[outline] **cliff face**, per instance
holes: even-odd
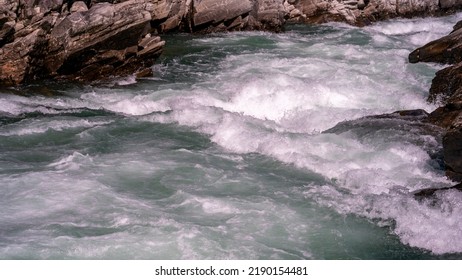
[[[433,14],[462,6],[462,0],[286,0],[87,0],[83,1],[67,0],[0,0],[0,85],[9,86],[43,78],[67,79],[89,81],[95,80],[110,76],[125,75],[136,72],[138,76],[150,75],[150,67],[161,53],[164,43],[159,36],[165,32],[176,31],[204,33],[211,32],[237,30],[263,30],[280,31],[286,22],[321,22],[335,20],[361,25],[372,21],[397,16]]]

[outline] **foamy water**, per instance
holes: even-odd
[[[0,156],[1,177],[0,258],[89,258],[278,259],[366,259],[459,258],[462,251],[460,214],[462,197],[457,191],[438,192],[434,198],[417,201],[412,194],[423,188],[452,186],[441,167],[441,140],[438,131],[406,119],[371,119],[362,117],[411,109],[434,110],[435,106],[425,102],[432,77],[440,66],[429,64],[410,65],[406,57],[413,49],[449,32],[460,17],[456,15],[447,18],[402,20],[380,23],[361,29],[341,24],[317,26],[292,26],[283,34],[259,32],[220,34],[201,37],[182,35],[167,37],[166,49],[153,78],[136,81],[129,77],[105,86],[68,87],[55,97],[0,95]]]

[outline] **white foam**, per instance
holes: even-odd
[[[156,112],[163,112],[169,110],[170,108],[168,104],[168,98],[164,100],[158,100],[159,93],[155,93],[146,95],[135,95],[128,93],[121,92],[111,93],[105,93],[103,94],[94,92],[90,92],[81,96],[81,98],[93,106],[103,108],[110,111],[130,115],[144,115]]]
[[[4,127],[0,130],[0,135],[5,136],[19,136],[35,134],[40,134],[45,133],[49,131],[63,131],[68,129],[77,128],[89,128],[106,125],[111,123],[114,121],[93,121],[82,119],[76,119],[74,120],[66,119],[64,120],[51,120],[47,121],[27,120],[22,121],[18,124],[15,124]]]
[[[365,28],[367,30],[375,32],[379,34],[390,36],[402,36],[406,43],[410,43],[415,46],[421,46],[431,41],[447,35],[452,29],[456,22],[462,18],[462,14],[459,13],[449,18],[432,18],[420,19],[416,18],[412,19],[396,19],[389,21],[381,22]],[[386,38],[380,35],[375,39],[383,40]]]
[[[92,163],[93,162],[92,158],[88,155],[85,155],[78,152],[74,152],[74,153],[48,165],[49,167],[53,167],[57,169],[58,170],[78,170],[83,165],[87,165]]]
[[[441,194],[437,206],[417,202],[409,193],[430,186],[447,186],[451,184],[441,171],[435,170],[425,146],[437,146],[437,140],[431,135],[420,138],[425,144],[421,146],[414,145],[412,132],[401,141],[394,140],[398,129],[376,133],[376,128],[364,125],[365,133],[358,134],[351,130],[340,134],[319,133],[342,121],[404,109],[422,108],[431,111],[435,106],[426,104],[425,97],[433,74],[409,68],[406,54],[417,44],[447,31],[448,23],[432,19],[424,22],[403,20],[379,24],[360,30],[354,27],[332,24],[341,31],[324,34],[314,45],[311,38],[294,33],[284,34],[250,33],[251,36],[263,36],[269,40],[272,48],[248,52],[226,54],[210,73],[193,73],[201,78],[191,85],[175,83],[141,90],[87,88],[79,98],[44,98],[0,97],[3,112],[15,115],[44,109],[51,114],[61,108],[68,110],[79,108],[104,109],[144,121],[179,124],[208,135],[228,157],[242,161],[240,154],[257,153],[317,174],[326,180],[324,186],[310,185],[300,194],[342,214],[353,214],[380,220],[380,224],[395,224],[392,228],[404,243],[426,249],[438,254],[462,251],[460,244],[452,244],[460,235],[460,194],[453,192]],[[131,227],[127,235],[116,235],[135,244],[141,239],[148,248],[158,249],[175,258],[226,257],[259,257],[258,252],[269,252],[275,257],[293,254],[270,244],[306,247],[308,226],[300,226],[303,218],[290,207],[259,194],[244,202],[222,197],[195,194],[196,186],[186,186],[159,204],[155,201],[135,198],[132,194],[116,193],[101,182],[106,179],[88,171],[95,166],[109,177],[121,171],[149,176],[162,169],[174,168],[179,164],[160,160],[158,154],[150,151],[157,165],[136,158],[142,153],[108,155],[103,161],[109,168],[99,164],[95,157],[79,152],[70,152],[48,165],[46,174],[26,174],[19,180],[4,180],[14,194],[22,185],[29,186],[8,205],[8,213],[15,213],[16,207],[27,209],[16,212],[16,219],[53,216],[59,222],[59,212],[73,209],[82,215],[93,214],[92,221],[107,220],[110,227]],[[32,119],[2,127],[0,135],[22,135],[106,125],[108,121],[49,117],[36,122]],[[194,40],[194,44],[209,47],[219,43],[225,45],[229,42],[237,45],[249,34],[225,34]],[[84,254],[91,245],[81,244],[71,256],[104,256],[116,250],[105,242],[103,246]],[[355,45],[348,41],[349,32],[368,34],[364,41],[371,44]],[[124,209],[126,216],[117,217],[120,212],[104,209],[108,205]],[[200,222],[214,223],[219,218],[219,226],[202,226]],[[146,235],[135,237],[129,235],[138,230]],[[187,212],[191,221],[183,222],[183,212]],[[169,173],[159,175],[164,182],[169,180]],[[83,179],[74,174],[84,174],[93,178]],[[310,251],[303,251],[301,256],[311,257]],[[159,240],[153,241],[145,236],[156,236]],[[48,189],[48,181],[58,182]],[[244,249],[237,242],[248,242]],[[185,65],[189,72],[196,66]],[[105,190],[96,196],[96,190]],[[121,167],[120,156],[125,158]],[[91,212],[86,206],[93,205]]]

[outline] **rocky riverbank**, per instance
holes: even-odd
[[[431,42],[422,47],[418,48],[409,55],[409,60],[411,63],[424,62],[434,62],[448,64],[453,64],[437,72],[435,78],[433,79],[428,100],[430,102],[435,102],[441,106],[429,115],[428,121],[445,129],[443,138],[444,160],[448,177],[456,181],[462,181],[462,20],[454,26],[454,30],[448,35],[437,40]]]
[[[167,32],[176,31],[202,33],[237,30],[263,30],[280,31],[286,22],[310,22],[343,21],[351,24],[362,25],[374,21],[398,16],[431,15],[448,12],[462,5],[462,0],[439,0],[425,1],[405,0],[401,1],[381,0],[339,0],[335,1],[317,0],[87,0],[83,1],[67,0],[0,0],[0,85],[11,86],[39,79],[65,79],[85,81],[92,81],[111,76],[117,76],[135,73],[139,76],[151,75],[151,66],[162,51],[165,42],[161,39],[160,35]]]
[[[139,76],[150,75],[150,67],[160,54],[164,45],[159,34],[175,30],[190,32],[211,32],[249,29],[280,30],[288,16],[295,8],[286,1],[250,0],[110,0],[106,1],[96,0],[77,1],[71,0],[42,0],[38,1],[26,0],[0,0],[0,84],[10,86],[45,78],[91,81],[107,77],[135,73]]]

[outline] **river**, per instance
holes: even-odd
[[[414,123],[386,118],[366,120],[362,117],[413,109],[435,110],[436,105],[425,102],[432,79],[441,65],[423,63],[414,65],[407,62],[408,53],[426,43],[449,33],[462,14],[439,18],[396,19],[361,28],[335,23],[314,26],[288,25],[284,33],[242,32],[196,36],[185,34],[167,35],[165,51],[154,68],[154,77],[137,80],[133,77],[118,78],[95,86],[49,82],[2,90],[0,100],[0,258],[5,259],[456,259],[462,258],[462,193],[449,191],[439,194],[436,201],[418,201],[412,193],[423,188],[452,186],[441,166],[441,140],[437,135],[417,129]]]

